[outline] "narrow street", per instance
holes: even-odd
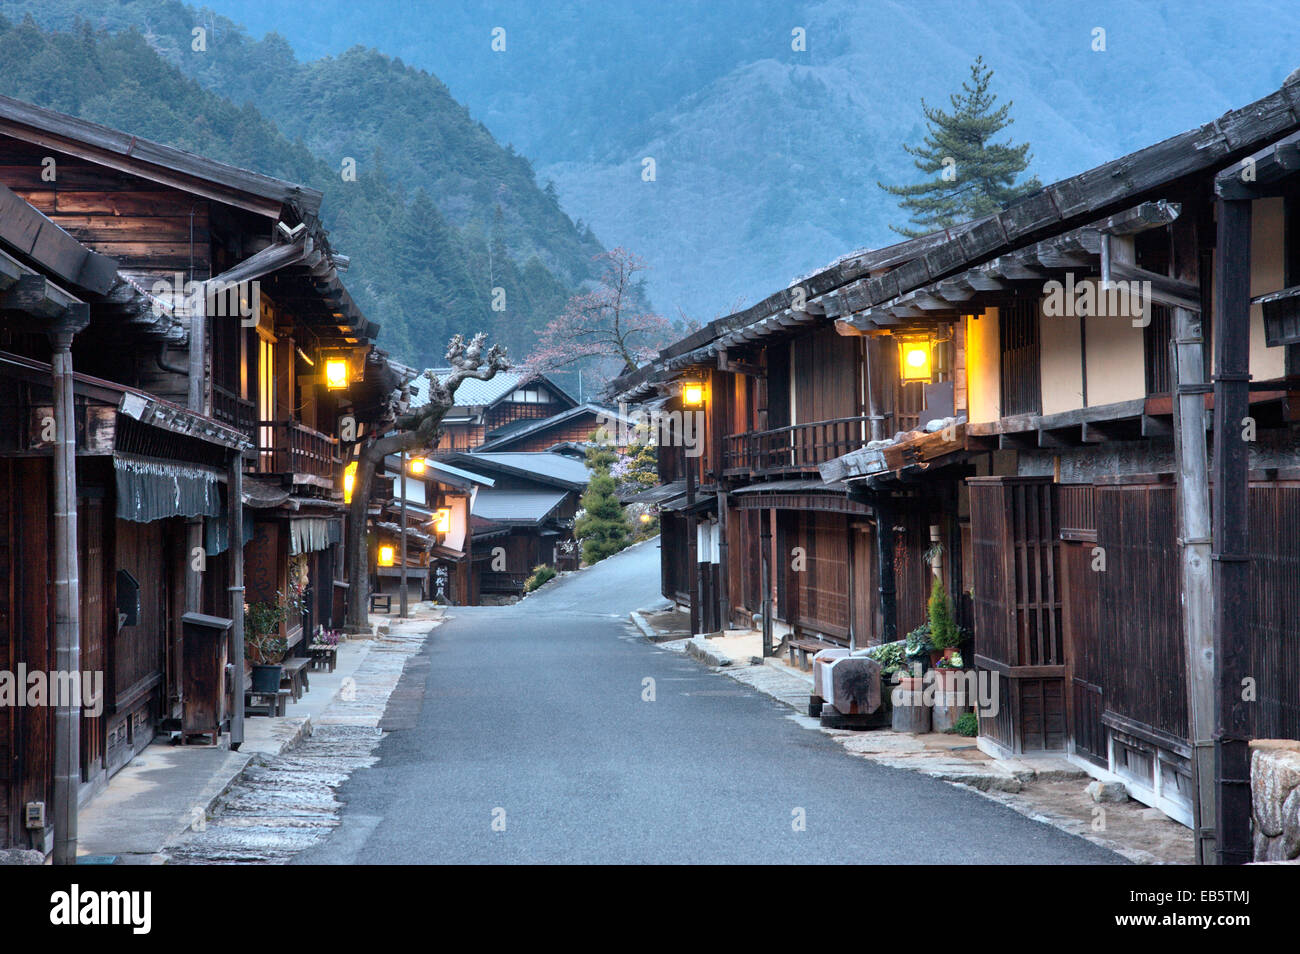
[[[389,709],[375,764],[358,769],[337,792],[344,803],[340,824],[329,837],[293,858],[300,863],[572,862],[585,863],[1119,863],[1119,857],[945,783],[849,758],[831,739],[797,724],[788,708],[689,659],[646,643],[628,622],[628,611],[657,602],[659,552],[655,540],[553,584],[513,607],[457,607],[411,663]],[[654,701],[643,701],[645,679],[654,679]]]

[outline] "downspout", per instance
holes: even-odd
[[[71,347],[74,336],[90,323],[87,304],[71,305],[52,325],[49,335],[53,349],[51,368],[56,436],[54,451],[55,609],[56,669],[68,677],[81,673],[80,642],[75,424],[73,407],[74,385]],[[54,864],[74,865],[77,858],[78,815],[78,790],[80,782],[80,700],[76,692],[56,699],[54,751]]]

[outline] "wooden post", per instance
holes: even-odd
[[[729,628],[730,620],[731,604],[729,570],[729,556],[727,495],[725,490],[719,489],[717,493],[718,520],[717,531],[720,535],[718,541],[719,557],[718,582],[719,630],[724,631]]]
[[[846,584],[847,606],[850,652],[857,649],[856,603],[857,597],[855,585],[855,536],[856,532],[851,517],[845,517],[847,554],[846,559]]]
[[[205,282],[191,304],[188,349],[188,379],[187,408],[200,415],[206,414],[206,322],[207,287]],[[200,516],[186,519],[186,551],[183,564],[185,576],[184,597],[185,612],[202,612],[202,572],[194,569],[193,562],[196,550],[202,552],[204,545],[204,518]],[[183,717],[184,693],[184,633],[181,627],[175,626],[171,636],[173,648],[172,657],[173,671],[170,675],[171,689],[170,693],[174,716]]]
[[[237,749],[244,739],[244,592],[244,560],[242,494],[243,459],[241,452],[237,450],[232,453],[228,468],[227,492],[228,504],[228,550],[227,571],[229,602],[229,615],[233,622],[230,632],[230,659],[232,666],[233,691],[232,696],[233,708],[230,714],[230,744],[232,749]]]
[[[694,466],[687,453],[683,432],[680,439],[681,447],[681,456],[686,482],[686,501],[687,505],[686,522],[688,565],[688,597],[690,604],[690,626],[692,637],[700,632],[701,610],[699,603],[699,575],[697,537],[697,521],[693,511],[695,496]],[[684,414],[690,411],[683,409]]]
[[[1214,863],[1214,691],[1213,594],[1210,504],[1204,394],[1208,389],[1204,373],[1202,315],[1185,308],[1174,308],[1171,348],[1175,376],[1174,427],[1183,604],[1183,620],[1188,684],[1189,722],[1193,752],[1193,807],[1196,857],[1199,864]],[[1190,282],[1199,281],[1197,232],[1189,222],[1173,225],[1173,277]]]
[[[878,587],[882,620],[881,642],[888,643],[897,639],[897,622],[894,553],[893,507],[882,500],[875,503],[878,576]]]
[[[78,560],[76,453],[73,364],[70,350],[75,334],[87,326],[89,319],[88,305],[80,304],[70,307],[50,325],[49,336],[53,350],[51,366],[56,437],[53,460],[55,577],[54,581],[56,669],[68,679],[81,673]],[[56,699],[54,746],[54,864],[75,866],[77,855],[78,823],[78,793],[80,782],[80,699],[73,693],[71,698],[62,695]]]
[[[772,619],[773,611],[770,558],[772,541],[771,529],[770,510],[762,508],[759,512],[760,534],[760,559],[762,630],[762,656],[766,658],[774,653],[772,642]]]
[[[399,463],[401,468],[400,481],[400,492],[401,498],[400,515],[401,523],[399,537],[399,545],[401,566],[400,571],[400,591],[399,599],[400,605],[399,614],[401,618],[408,618],[409,614],[408,603],[408,583],[406,550],[407,546],[407,454],[404,449],[400,455]]]
[[[1249,336],[1252,208],[1249,200],[1222,200],[1218,200],[1215,315],[1213,552],[1214,658],[1217,672],[1215,742],[1216,830],[1216,859],[1219,864],[1242,864],[1252,859],[1251,796],[1249,781],[1249,717],[1242,696],[1243,680],[1249,675],[1248,630],[1249,615],[1248,448],[1242,436],[1243,421],[1249,414]]]

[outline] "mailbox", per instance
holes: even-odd
[[[211,737],[211,744],[216,745],[223,725],[226,720],[226,668],[228,652],[228,634],[233,625],[232,619],[187,612],[182,616],[184,692],[182,728],[183,740],[200,735]]]

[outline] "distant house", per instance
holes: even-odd
[[[455,395],[456,402],[441,422],[442,439],[431,455],[436,457],[465,452],[481,447],[503,428],[522,422],[531,422],[549,418],[577,407],[578,402],[551,380],[540,374],[516,371],[504,371],[487,380],[468,379],[462,382]],[[450,368],[433,368],[418,376],[412,384],[411,406],[418,407],[428,402],[429,372],[443,379],[452,372]]]
[[[472,511],[472,591],[478,595],[521,595],[529,573],[542,563],[565,569],[577,568],[578,552],[572,534],[578,500],[590,476],[584,462],[572,456],[543,452],[482,452],[471,454],[455,454],[442,462],[492,477],[492,487],[480,486],[474,497]]]
[[[409,602],[434,599],[456,605],[476,602],[470,570],[471,538],[471,512],[477,491],[494,486],[493,478],[434,459],[419,457],[407,459],[404,515],[400,457],[388,456],[369,510],[374,543],[370,549],[372,582],[371,593],[400,597],[402,570],[405,563]],[[400,543],[403,517],[407,528],[405,553]]]
[[[484,443],[477,449],[481,451],[546,451],[587,442],[593,433],[604,426],[615,428],[608,438],[623,448],[632,423],[628,418],[599,405],[587,403],[571,407],[549,417],[538,419],[522,418],[488,432]]]

